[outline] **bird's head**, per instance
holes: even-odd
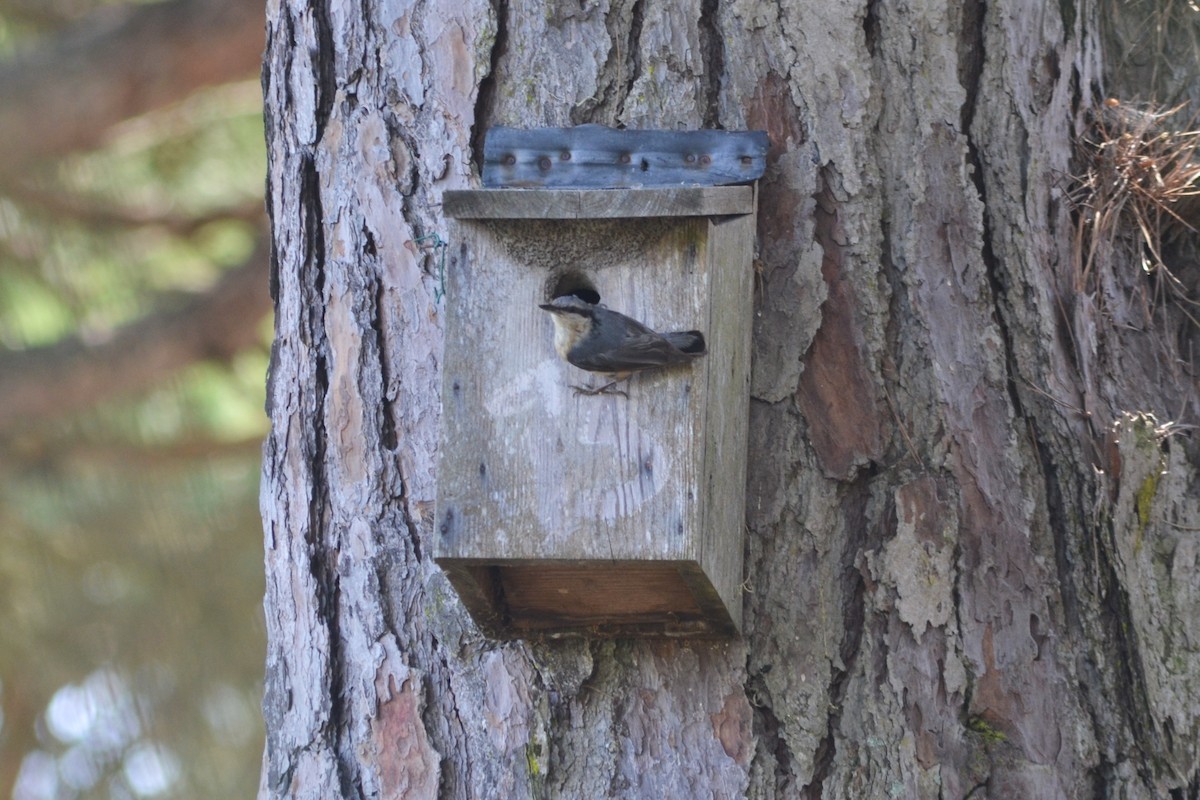
[[[573,295],[565,295],[553,299],[551,302],[538,305],[542,309],[550,312],[555,324],[555,349],[562,358],[567,359],[567,354],[576,343],[590,332],[595,314],[595,306]]]
[[[557,318],[574,316],[592,318],[594,317],[596,306],[574,295],[569,294],[554,298],[551,302],[539,305],[540,308],[549,312]]]

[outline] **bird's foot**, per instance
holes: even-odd
[[[612,381],[602,386],[597,388],[585,386],[572,385],[572,388],[577,395],[587,395],[592,396],[605,394],[610,395],[620,395],[628,399],[628,393],[621,389],[613,389],[621,381]]]

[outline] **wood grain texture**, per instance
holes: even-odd
[[[571,637],[668,638],[725,638],[736,632],[710,582],[695,562],[595,561],[566,561],[550,559],[505,562],[450,559],[443,562],[451,580],[480,625],[489,635],[502,639],[529,637],[562,639]]]
[[[740,620],[745,427],[747,423],[750,284],[753,215],[715,218],[697,216],[579,220],[457,220],[450,229],[454,246],[448,282],[443,394],[443,436],[439,469],[436,558],[447,569],[469,562],[524,563],[567,561],[594,564],[596,575],[610,575],[618,582],[599,593],[618,599],[623,592],[612,562],[687,562],[703,576],[692,602],[715,616],[694,632],[734,631]],[[562,280],[583,281],[600,293],[601,301],[660,330],[703,329],[708,340],[708,355],[685,367],[635,376],[627,386],[628,395],[580,396],[571,386],[597,380],[559,359],[553,350],[553,322],[537,305],[549,299]],[[636,629],[617,605],[606,629],[599,606],[575,628],[624,634]],[[509,604],[536,591],[501,581]],[[494,600],[495,592],[477,587],[465,590],[464,600]],[[484,193],[488,202],[519,201],[523,192]],[[666,596],[683,586],[676,581],[660,584]],[[519,582],[536,573],[526,570],[508,577]],[[657,622],[643,630],[664,630]]]

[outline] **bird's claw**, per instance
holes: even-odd
[[[587,395],[592,396],[604,394],[616,395],[620,395],[628,399],[628,393],[621,389],[613,389],[619,381],[612,381],[598,388],[586,386],[572,385],[571,387],[574,391],[576,395]]]

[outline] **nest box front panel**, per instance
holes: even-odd
[[[711,295],[709,220],[696,217],[667,219],[559,220],[458,220],[451,229],[452,257],[449,269],[437,531],[439,557],[497,560],[558,559],[664,560],[696,558],[705,451],[706,387],[713,352],[721,352],[720,332],[708,342],[709,354],[681,367],[635,375],[619,388],[626,394],[586,395],[573,388],[602,386],[608,380],[564,362],[554,350],[554,321],[538,306],[560,295],[583,291],[600,295],[598,301],[659,331],[699,329],[708,335]]]

